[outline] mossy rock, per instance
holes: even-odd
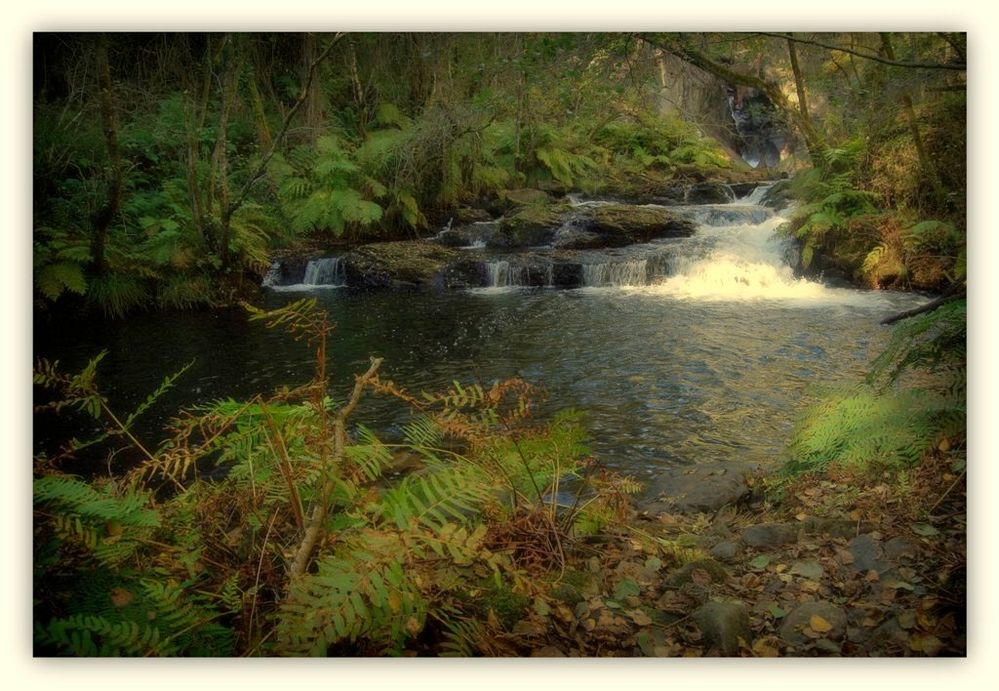
[[[588,230],[604,236],[610,244],[604,246],[619,246],[627,244],[646,242],[657,238],[674,237],[687,237],[696,233],[696,225],[691,221],[667,209],[624,204],[610,204],[589,209],[580,224]]]
[[[515,189],[513,190],[503,190],[499,192],[497,196],[503,201],[508,203],[513,206],[530,206],[545,205],[551,202],[551,198],[547,192],[537,189]]]
[[[362,287],[391,287],[395,288],[416,287],[433,287],[440,283],[439,275],[447,265],[461,258],[461,252],[451,248],[420,241],[374,243],[355,248],[344,257],[348,285]]]
[[[572,607],[585,600],[599,593],[599,587],[593,574],[585,571],[569,570],[564,575],[559,583],[550,591],[553,597]]]
[[[568,210],[566,205],[537,204],[523,207],[513,215],[501,219],[497,230],[487,241],[487,245],[492,248],[505,249],[520,248],[543,245],[550,243]]]

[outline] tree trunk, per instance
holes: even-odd
[[[797,53],[794,41],[789,39],[787,42],[790,62],[794,76],[799,108],[802,117],[810,121],[810,117],[803,80],[797,57]]]
[[[231,237],[231,219],[234,211],[231,204],[230,183],[228,173],[228,125],[238,88],[239,77],[242,67],[242,61],[238,43],[230,36],[229,54],[223,75],[221,108],[219,116],[218,133],[212,157],[213,179],[218,181],[218,199],[220,214],[220,224],[218,248],[222,274],[229,270],[231,260],[229,248]]]
[[[911,96],[907,90],[903,90],[901,99],[907,117],[910,133],[914,144],[921,169],[930,181],[937,206],[943,206],[946,201],[946,193],[941,183],[936,168],[927,153],[919,127],[918,119]],[[889,33],[883,31],[880,36],[884,51],[889,60],[895,61],[895,53]]]
[[[314,144],[321,130],[322,110],[317,82],[311,81],[307,84],[306,92],[305,111],[304,116],[308,141]],[[309,78],[310,66],[314,63],[317,53],[317,42],[315,33],[309,32],[304,35],[303,42],[303,85]]]
[[[122,171],[115,114],[113,88],[111,80],[106,36],[100,35],[97,52],[101,119],[105,145],[109,161],[109,192],[106,200],[95,213],[92,220],[91,258],[94,270],[99,275],[106,271],[106,251],[108,230],[112,221],[119,211],[122,195]]]

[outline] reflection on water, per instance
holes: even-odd
[[[316,291],[315,296],[337,322],[330,349],[335,395],[344,396],[355,373],[365,369],[370,354],[385,357],[384,374],[411,390],[434,389],[457,380],[484,382],[519,375],[546,388],[546,410],[575,406],[587,412],[594,450],[605,463],[641,475],[669,465],[720,459],[766,462],[775,459],[790,429],[800,396],[809,383],[863,372],[870,357],[886,339],[888,330],[876,324],[881,318],[913,304],[914,296],[846,291],[848,300],[702,300],[674,295],[658,286],[641,288],[591,288],[563,291],[548,289],[435,293]],[[103,347],[110,351],[101,368],[102,384],[118,406],[135,405],[151,391],[162,376],[193,360],[194,364],[154,413],[160,420],[178,407],[222,397],[238,398],[307,380],[312,369],[311,354],[305,345],[234,314],[140,315],[107,327],[36,333],[36,353],[76,367]],[[356,419],[389,433],[407,418],[397,403],[371,398]],[[300,296],[273,292],[265,301],[275,307]],[[43,442],[51,431],[40,420],[35,436]]]

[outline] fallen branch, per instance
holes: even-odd
[[[344,460],[347,439],[345,423],[347,418],[357,406],[364,389],[375,376],[378,369],[383,362],[383,358],[371,358],[371,364],[365,373],[356,377],[353,391],[349,400],[337,413],[334,419],[334,447],[331,467],[323,468],[326,478],[321,492],[293,561],[290,571],[290,584],[306,572],[315,546],[319,539],[327,514],[329,501],[335,485],[332,475],[334,471]]]
[[[886,326],[910,317],[935,310],[948,302],[966,297],[966,287],[962,284],[954,284],[941,296],[919,307],[906,310],[890,317],[884,319],[879,323]]]

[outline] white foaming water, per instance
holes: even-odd
[[[268,284],[266,276],[263,285],[277,292],[293,292],[323,289],[341,288],[346,286],[345,267],[340,257],[326,257],[310,260],[307,265],[302,283],[298,284],[284,285]],[[273,265],[268,276],[279,270]]]
[[[771,300],[788,301],[798,304],[868,304],[879,299],[877,294],[847,289],[830,288],[819,282],[795,277],[792,268],[785,262],[786,240],[775,236],[775,229],[787,219],[775,215],[761,223],[726,226],[700,226],[696,237],[711,239],[714,246],[706,256],[699,258],[676,257],[673,262],[674,274],[637,291],[696,300],[734,301],[755,300]]]
[[[647,260],[623,262],[613,262],[582,265],[582,286],[587,287],[616,286],[644,286],[648,284],[647,269]]]

